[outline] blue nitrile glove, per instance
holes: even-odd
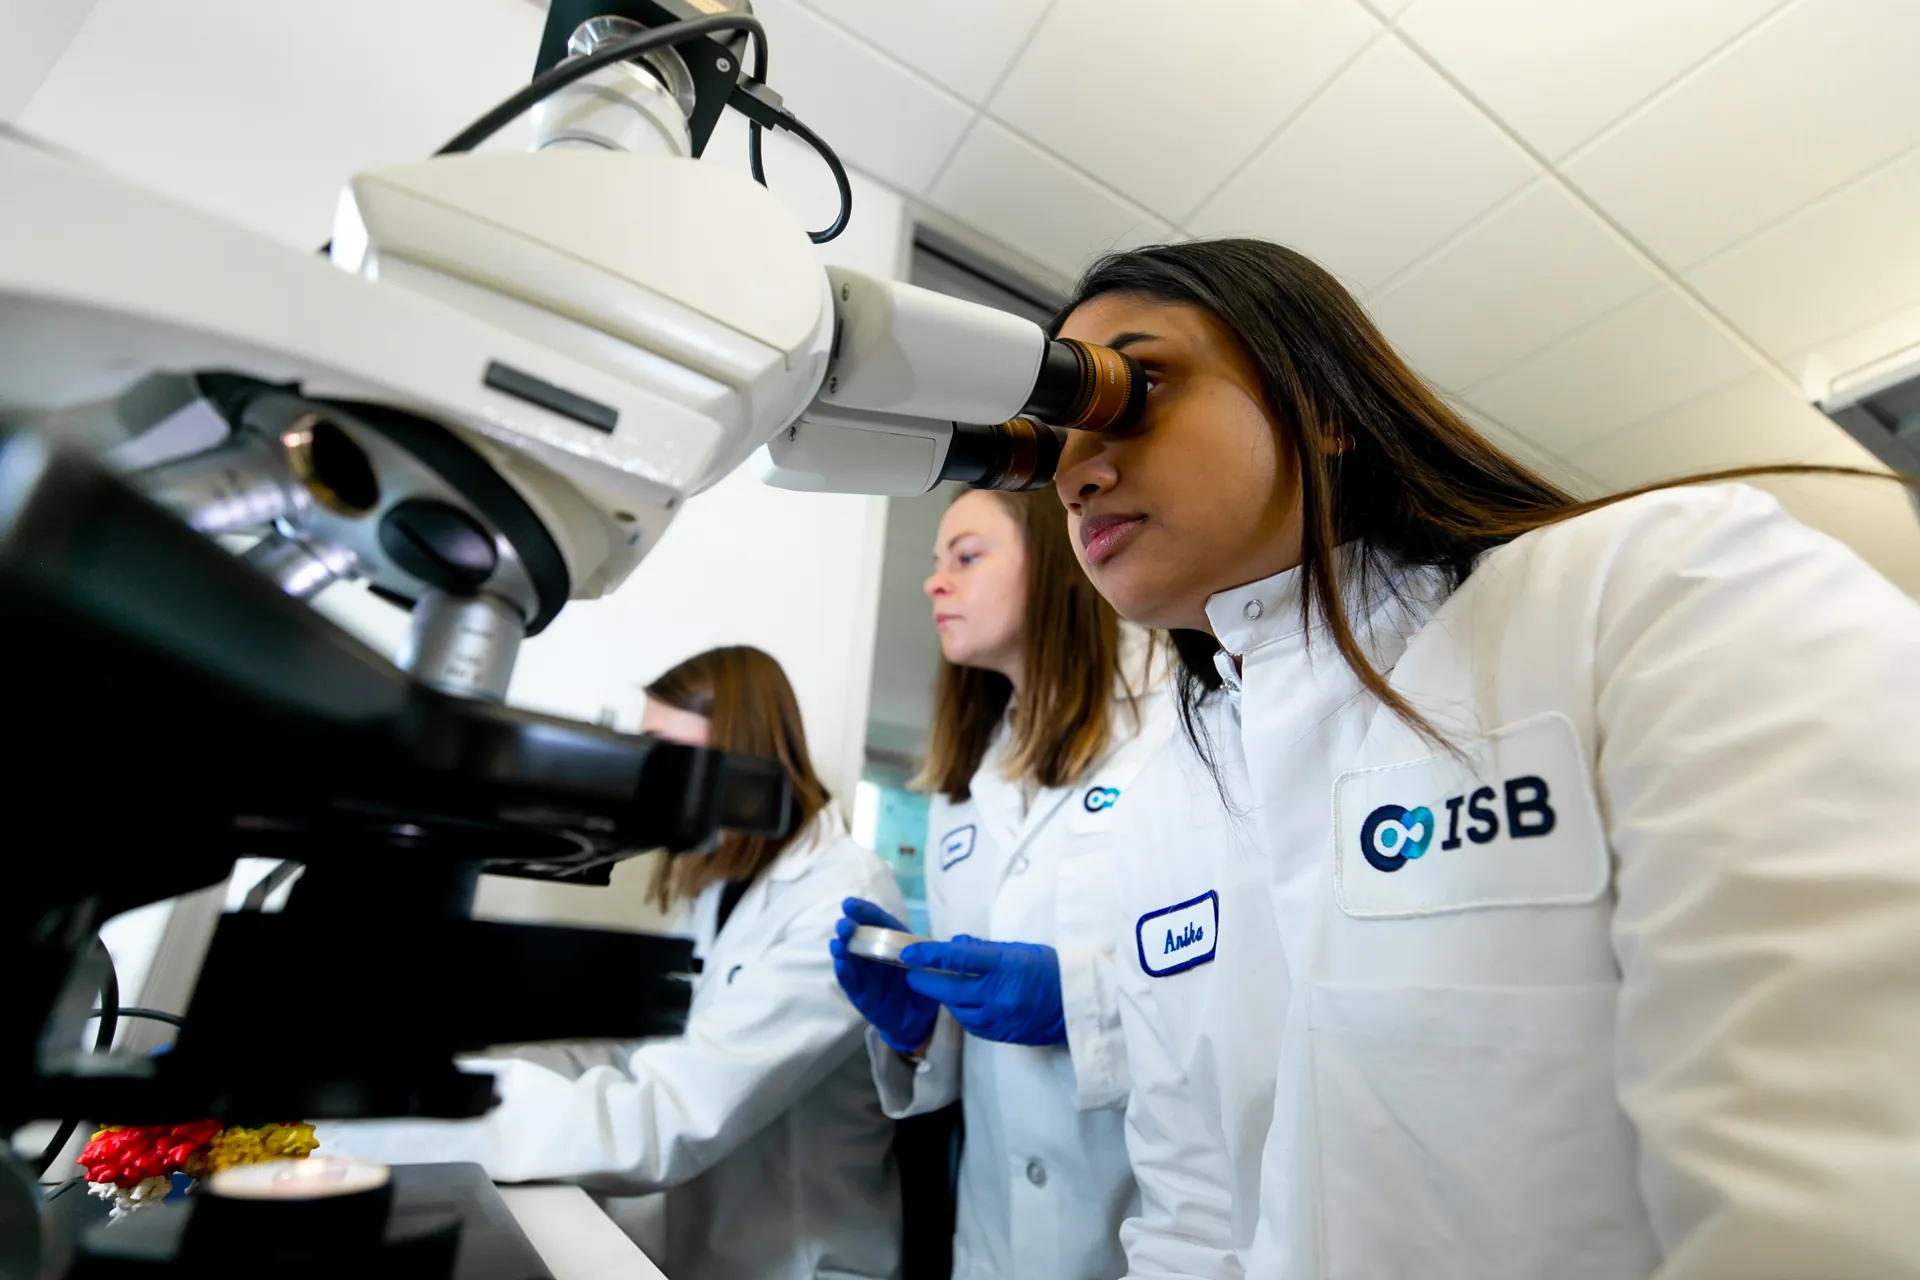
[[[892,1048],[901,1053],[915,1053],[925,1045],[938,1018],[938,1002],[909,988],[906,970],[849,954],[844,943],[856,927],[864,925],[907,931],[907,926],[873,903],[851,896],[843,902],[843,916],[836,924],[836,937],[829,943],[836,979],[852,1004]]]
[[[1002,1042],[1043,1046],[1064,1043],[1066,1036],[1058,955],[1053,947],[1039,944],[983,940],[962,934],[944,942],[915,943],[903,949],[901,959],[912,967],[906,975],[912,990],[945,1004],[956,1021],[974,1036]]]

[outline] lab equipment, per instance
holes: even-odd
[[[877,928],[900,934],[907,933],[902,922],[876,904],[859,898],[848,898],[843,904],[843,917],[836,923],[836,937],[830,944],[836,979],[850,1001],[886,1043],[899,1053],[913,1054],[925,1046],[938,1018],[939,1003],[912,990],[902,969],[896,963],[876,964],[853,956],[848,948],[853,935],[862,928]]]
[[[845,940],[846,951],[851,955],[904,968],[909,967],[901,958],[902,949],[915,943],[929,941],[925,937],[907,931],[877,926],[859,926]]]
[[[920,492],[947,478],[1008,487],[1046,482],[1064,425],[1098,430],[1137,412],[1144,383],[1124,355],[1050,340],[1028,321],[818,264],[805,233],[771,193],[694,159],[724,105],[810,141],[836,173],[847,192],[837,159],[756,76],[741,74],[745,35],[764,69],[765,37],[749,14],[695,16],[676,0],[553,4],[536,81],[428,161],[358,175],[347,187],[326,257],[296,252],[0,129],[0,587],[19,678],[0,697],[16,745],[14,848],[63,850],[84,832],[88,858],[41,858],[0,909],[0,950],[14,976],[0,1009],[0,1094],[10,1126],[38,1115],[105,1115],[137,1122],[224,1114],[471,1116],[488,1106],[488,1083],[450,1067],[456,1050],[513,1039],[668,1032],[685,1012],[685,945],[668,940],[510,927],[466,918],[480,871],[603,882],[612,861],[647,845],[692,848],[721,827],[772,833],[784,822],[783,787],[773,767],[500,707],[517,648],[572,600],[604,595],[625,580],[684,503],[764,446],[762,466],[778,484],[862,492]],[[103,1067],[60,1054],[92,1003],[92,932],[114,912],[220,881],[239,853],[276,855],[307,866],[285,914],[228,916],[209,949],[177,1049],[160,1061]],[[398,671],[300,603],[349,577],[411,611],[412,632]],[[249,1016],[270,1006],[390,1044],[376,1061],[346,1035],[293,1045],[252,1033]],[[536,152],[466,154],[492,128],[533,106]],[[618,1001],[566,977],[609,970],[634,979]],[[0,1210],[32,1198],[10,1161]]]

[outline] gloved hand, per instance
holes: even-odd
[[[901,959],[910,966],[906,979],[915,992],[943,1003],[960,1025],[980,1038],[1010,1043],[1042,1046],[1064,1043],[1066,1036],[1058,955],[1053,946],[984,940],[962,934],[944,942],[915,943],[903,949]]]
[[[850,1001],[889,1046],[902,1053],[915,1053],[923,1047],[932,1033],[938,1014],[938,1002],[909,988],[907,972],[898,967],[848,954],[844,944],[856,927],[864,925],[907,931],[907,926],[876,905],[858,898],[849,898],[843,901],[843,916],[836,924],[836,937],[829,943],[836,979]]]

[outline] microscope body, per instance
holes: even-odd
[[[741,51],[677,47],[598,70],[537,104],[534,152],[448,155],[356,175],[342,194],[328,251],[302,253],[0,128],[0,588],[16,659],[35,673],[0,690],[0,714],[26,752],[12,842],[25,859],[85,841],[0,902],[0,959],[17,977],[0,1009],[0,1119],[98,1115],[134,1123],[206,1116],[477,1115],[493,1103],[488,1081],[456,1070],[453,1054],[513,1040],[669,1033],[686,1014],[686,943],[488,924],[467,918],[481,872],[604,884],[612,863],[643,849],[696,850],[722,830],[783,834],[788,797],[777,765],[523,713],[503,705],[516,651],[573,600],[600,597],[626,582],[687,502],[750,459],[767,482],[801,490],[914,495],[948,480],[1012,489],[1047,483],[1066,428],[1101,429],[1138,412],[1145,385],[1123,355],[1052,340],[1028,320],[821,263],[805,230],[764,186],[697,160]],[[100,1062],[76,1051],[95,996],[94,932],[113,913],[219,882],[240,855],[279,857],[307,868],[285,913],[227,916],[213,940],[176,1050],[160,1062]],[[412,613],[398,668],[325,620],[305,602],[348,579]],[[307,1045],[251,1037],[247,1012],[272,999],[394,1046],[372,1061],[352,1038]],[[555,999],[569,973],[630,975],[621,999]],[[632,20],[592,17],[565,47],[575,58],[639,29]],[[682,17],[680,0],[609,0],[657,22]],[[314,937],[351,919],[354,946],[318,947]],[[11,1179],[0,1177],[0,1245],[10,1237]],[[765,113],[773,96],[758,84],[731,104]],[[554,0],[553,27],[581,0]]]

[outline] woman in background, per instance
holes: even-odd
[[[1137,632],[1128,637],[1075,563],[1054,495],[970,491],[951,504],[938,529],[934,572],[926,584],[943,653],[923,785],[933,789],[926,871],[929,918],[935,941],[907,948],[912,972],[853,957],[838,940],[832,949],[841,986],[871,1023],[871,1062],[887,1113],[902,1118],[961,1101],[966,1133],[960,1165],[953,1273],[957,1280],[1020,1276],[1067,1280],[1109,1280],[1125,1268],[1116,1230],[1137,1201],[1121,1134],[1127,1086],[1114,1001],[1114,869],[1108,854],[1116,810],[1135,771],[1171,726],[1163,699],[1150,693],[1151,646]],[[902,927],[887,911],[855,899],[838,927],[842,940],[860,924]]]
[[[893,1127],[875,1103],[858,1017],[836,987],[826,949],[844,898],[855,895],[901,909],[898,891],[885,864],[849,838],[810,760],[795,694],[777,661],[758,649],[730,646],[705,652],[678,665],[648,686],[642,729],[668,741],[779,759],[792,796],[790,833],[777,839],[726,834],[713,854],[662,859],[651,888],[661,907],[678,910],[677,932],[691,935],[702,964],[684,1034],[635,1044],[588,1042],[536,1046],[461,1065],[494,1073],[502,1105],[477,1122],[365,1122],[322,1130],[326,1151],[389,1162],[475,1160],[497,1181],[566,1179],[621,1196],[665,1191],[659,1266],[675,1280],[751,1280],[896,1276],[900,1246],[898,1190],[890,1154]]]

